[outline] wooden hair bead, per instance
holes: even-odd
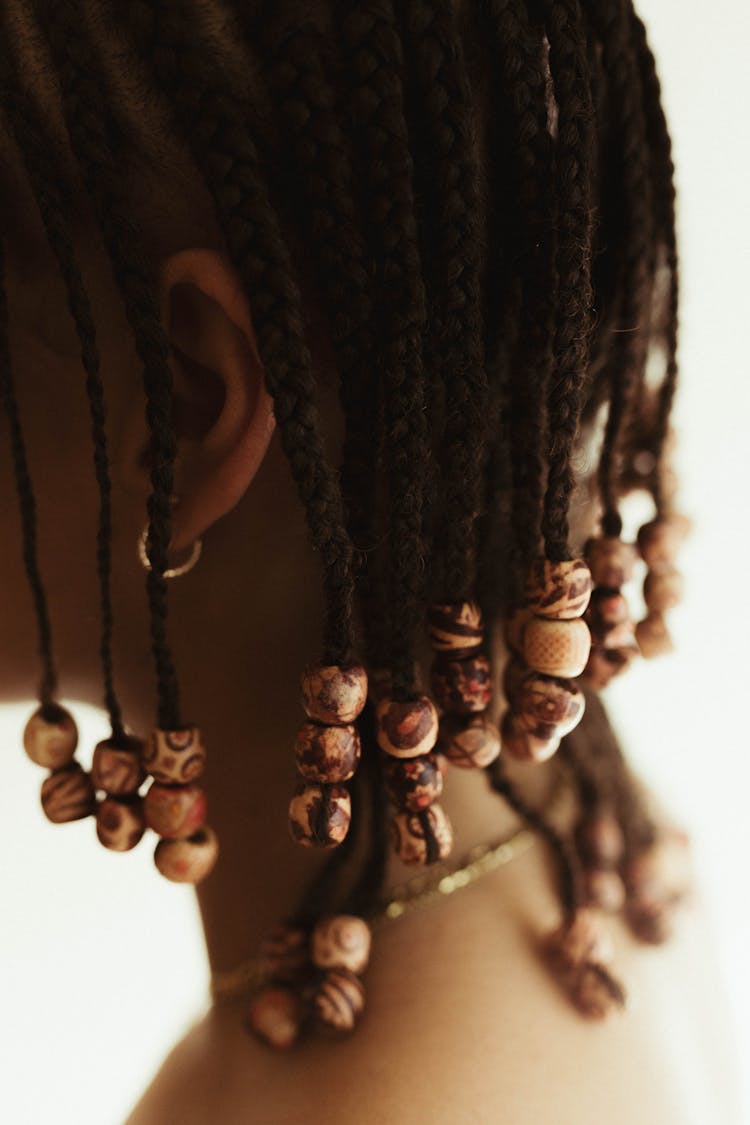
[[[534,731],[529,730],[520,716],[509,711],[502,721],[502,746],[504,751],[517,761],[542,763],[552,757],[559,747],[560,739],[552,725],[546,728],[538,723]]]
[[[339,845],[347,835],[351,818],[351,802],[348,790],[343,786],[326,786],[301,783],[295,790],[289,806],[289,827],[292,838],[303,846],[329,848]]]
[[[137,845],[143,836],[146,827],[141,797],[118,797],[108,796],[98,804],[96,812],[96,828],[97,836],[101,844],[110,850],[121,852],[129,851]]]
[[[295,745],[295,755],[298,770],[307,781],[315,783],[341,783],[350,779],[355,773],[361,754],[360,738],[356,727],[352,725],[339,726],[323,725],[311,721],[303,724],[297,735]]]
[[[404,864],[409,866],[430,864],[445,859],[450,853],[453,841],[453,833],[451,824],[445,812],[440,804],[435,803],[420,813],[403,812],[397,813],[391,821],[391,834],[393,850],[399,860]]]
[[[531,731],[538,723],[553,724],[558,730],[558,737],[568,733],[581,721],[585,708],[585,697],[573,681],[544,675],[535,671],[527,674],[520,684],[515,698],[514,709],[527,729]]]
[[[651,571],[673,566],[679,548],[689,533],[691,522],[689,518],[680,514],[674,513],[656,519],[644,525],[638,533],[638,545],[642,557]]]
[[[656,613],[662,613],[676,607],[682,600],[684,593],[684,580],[682,574],[676,569],[671,567],[649,572],[646,576],[643,589],[644,599],[649,610]]]
[[[607,687],[612,680],[627,670],[637,655],[637,649],[631,645],[616,649],[595,645],[592,649],[583,676],[587,684],[595,690],[602,690]]]
[[[296,992],[291,989],[274,986],[268,986],[260,991],[252,1000],[247,1013],[247,1024],[251,1031],[263,1042],[274,1049],[285,1050],[293,1046],[299,1035],[302,1022],[302,1007],[300,998]]]
[[[41,786],[41,804],[46,817],[53,823],[65,823],[84,818],[95,813],[96,803],[95,792],[89,774],[83,771],[79,763],[73,760],[49,775]]]
[[[187,784],[197,779],[203,773],[206,757],[206,753],[200,729],[194,725],[177,730],[169,730],[153,729],[143,752],[143,764],[148,773],[152,775],[156,781],[167,784]]]
[[[52,770],[60,769],[72,760],[78,744],[78,732],[74,719],[67,710],[57,704],[53,704],[36,710],[27,722],[23,736],[23,743],[26,754],[36,764]]]
[[[581,618],[564,621],[549,620],[535,617],[527,625],[524,636],[524,658],[531,669],[548,675],[565,678],[574,678],[582,672],[588,659],[591,643],[591,636],[587,625]]]
[[[193,835],[203,826],[206,816],[206,797],[203,789],[196,785],[169,786],[154,782],[146,793],[144,801],[144,813],[147,825],[160,836],[167,839],[185,839]]]
[[[438,748],[453,765],[464,768],[485,768],[498,757],[501,747],[500,733],[496,725],[484,713],[470,716],[444,716],[441,720]]]
[[[586,900],[589,906],[607,913],[616,913],[622,909],[625,903],[626,895],[624,883],[617,871],[593,868],[585,873],[585,886]]]
[[[376,736],[378,744],[384,751],[398,758],[411,758],[427,753],[434,747],[438,732],[438,715],[435,706],[427,696],[423,695],[414,700],[404,702],[391,699],[382,699],[376,708]]]
[[[647,659],[653,658],[671,653],[675,647],[665,622],[663,614],[656,612],[649,612],[646,618],[637,624],[635,630],[636,640],[642,656]]]
[[[548,938],[548,951],[562,968],[572,969],[577,968],[587,962],[602,965],[609,965],[614,957],[614,948],[610,937],[601,927],[592,911],[580,908],[572,921],[565,923]]]
[[[125,740],[117,741],[110,739],[98,743],[94,750],[91,771],[92,780],[95,788],[113,796],[127,795],[136,793],[147,776],[142,764],[143,742],[133,737]]]
[[[541,558],[534,562],[527,578],[525,590],[525,605],[536,615],[550,619],[572,619],[582,616],[588,606],[592,588],[592,577],[588,566],[583,559],[556,562]]]
[[[339,915],[319,920],[312,933],[311,948],[313,964],[320,969],[344,969],[356,974],[362,973],[368,965],[371,943],[371,934],[369,926],[363,919],[354,915]]]
[[[356,975],[344,969],[331,969],[324,974],[316,990],[313,1001],[314,1010],[319,1021],[327,1027],[337,1032],[344,1033],[351,1032],[356,1025],[364,1009],[365,994],[363,984]]]
[[[432,605],[428,612],[429,634],[432,647],[436,652],[448,654],[454,658],[460,659],[473,653],[482,644],[483,634],[481,611],[474,602],[462,602],[451,605]]]
[[[582,820],[576,830],[576,842],[579,850],[589,864],[600,868],[617,866],[624,855],[625,844],[623,830],[616,816],[609,812],[598,812]]]
[[[305,711],[311,719],[328,724],[350,724],[359,716],[367,700],[367,674],[361,665],[346,666],[311,664],[303,673],[302,688]]]
[[[198,884],[209,875],[215,865],[219,851],[218,839],[214,831],[205,824],[197,833],[186,839],[175,840],[163,839],[157,844],[154,854],[154,862],[161,875],[171,881],[179,883]]]
[[[616,537],[591,538],[586,544],[585,553],[595,585],[618,589],[629,581],[633,576],[637,556],[635,546]]]
[[[280,925],[267,935],[261,944],[259,954],[259,960],[265,977],[284,982],[290,982],[296,980],[309,964],[309,940],[307,932],[299,927]]]
[[[611,643],[613,634],[617,636],[622,634],[621,626],[627,626],[632,631],[634,627],[631,622],[629,606],[626,597],[618,590],[614,590],[604,587],[599,587],[594,590],[586,617],[594,643],[605,644],[609,641],[611,647],[617,647],[618,642]]]
[[[486,656],[479,654],[461,660],[436,660],[433,666],[431,678],[432,689],[437,703],[442,709],[459,714],[466,714],[483,711],[490,702],[492,691],[490,664]]]
[[[383,763],[385,787],[389,797],[397,807],[416,813],[426,808],[439,798],[443,789],[443,775],[440,768],[440,761],[434,753],[409,759],[397,759],[389,756]]]

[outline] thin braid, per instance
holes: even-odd
[[[267,387],[274,401],[274,411],[283,446],[305,510],[314,548],[320,553],[323,566],[326,612],[324,628],[324,660],[335,665],[350,660],[353,644],[353,579],[351,542],[345,528],[340,487],[325,456],[314,398],[315,385],[305,338],[300,296],[285,243],[260,168],[257,153],[237,102],[224,87],[219,73],[203,52],[195,30],[181,13],[184,9],[170,3],[132,3],[125,14],[144,54],[150,60],[156,80],[169,100],[179,126],[212,195],[231,259],[238,271],[245,292],[252,295],[254,323]]]
[[[179,686],[167,636],[167,585],[163,575],[168,563],[168,548],[171,532],[170,498],[173,491],[173,470],[176,442],[172,419],[172,381],[168,363],[169,345],[161,323],[153,278],[142,257],[140,232],[128,210],[121,186],[121,178],[109,146],[103,110],[109,103],[97,70],[97,61],[72,4],[55,0],[42,4],[48,18],[42,21],[57,68],[70,143],[94,207],[143,367],[143,380],[147,403],[146,414],[150,435],[151,475],[152,491],[148,501],[149,526],[147,548],[150,565],[146,583],[150,610],[151,641],[157,676],[157,720],[161,728],[173,729],[180,725]]]
[[[545,26],[550,48],[549,62],[558,110],[556,151],[559,204],[557,268],[559,279],[558,313],[555,336],[556,361],[548,404],[550,445],[547,486],[544,503],[542,525],[546,556],[554,561],[569,557],[569,508],[575,480],[571,459],[578,428],[586,379],[592,315],[591,261],[592,225],[591,170],[594,143],[592,97],[587,65],[585,29],[578,0],[544,0]]]
[[[484,362],[482,304],[480,280],[481,256],[477,150],[473,104],[465,62],[450,0],[411,0],[400,4],[411,83],[418,88],[419,107],[417,144],[425,150],[420,162],[424,191],[422,247],[424,268],[430,303],[430,333],[427,350],[432,375],[445,386],[445,428],[442,440],[442,509],[435,548],[443,564],[443,590],[438,592],[439,600],[461,600],[471,595],[475,574],[474,523],[479,506],[489,385]]]
[[[68,305],[80,343],[82,361],[86,377],[86,392],[89,401],[94,449],[94,464],[100,499],[99,524],[97,534],[97,569],[100,591],[101,631],[100,648],[104,685],[104,700],[109,715],[113,738],[119,739],[124,735],[121,707],[115,691],[112,652],[113,617],[110,585],[111,575],[111,487],[105,423],[105,401],[93,316],[64,215],[63,201],[50,157],[51,146],[32,103],[15,83],[4,88],[3,104],[18,148],[21,153],[50,246],[56,258],[67,291]]]
[[[342,40],[352,80],[351,101],[357,138],[362,145],[372,217],[371,246],[381,271],[380,294],[383,334],[380,346],[385,390],[391,520],[389,613],[392,690],[395,697],[409,698],[414,689],[415,632],[423,611],[425,556],[423,537],[423,502],[430,461],[427,437],[425,377],[421,355],[426,313],[413,199],[413,169],[404,114],[402,82],[402,53],[390,0],[368,0],[342,12]]]

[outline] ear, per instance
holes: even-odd
[[[274,426],[272,401],[266,390],[249,307],[237,276],[223,255],[210,249],[189,249],[170,256],[161,268],[160,283],[163,322],[169,334],[174,385],[174,416],[178,442],[177,502],[173,514],[172,546],[177,550],[187,546],[232,509],[247,491],[268,449]]]

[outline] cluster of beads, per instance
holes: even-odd
[[[96,807],[96,828],[98,839],[106,848],[116,851],[129,851],[137,845],[143,836],[146,826],[143,804],[139,791],[146,777],[142,762],[143,743],[137,738],[125,736],[121,739],[112,738],[99,743],[95,748],[92,762],[91,777],[95,788],[102,796]]]
[[[638,547],[647,567],[643,590],[647,611],[646,617],[636,626],[636,636],[641,653],[647,659],[671,652],[673,647],[665,619],[665,614],[680,603],[683,595],[683,577],[674,565],[677,552],[689,531],[690,523],[688,518],[675,512],[659,517],[643,526],[638,533]]]
[[[305,1024],[313,1020],[320,1026],[341,1034],[353,1031],[364,1009],[365,994],[361,976],[368,964],[371,942],[370,930],[365,920],[353,915],[337,915],[320,919],[310,934],[302,928],[280,926],[265,942],[261,951],[261,971],[265,982],[251,1003],[247,1018],[249,1029],[268,1045],[278,1049],[287,1049],[296,1042]]]
[[[588,541],[585,551],[595,585],[587,616],[592,638],[592,649],[585,672],[586,683],[598,690],[604,688],[618,675],[627,669],[638,654],[635,625],[632,620],[627,600],[621,589],[632,579],[637,558],[636,547],[615,536],[602,536]]]
[[[354,724],[367,702],[367,674],[361,665],[341,666],[314,664],[305,669],[302,679],[303,702],[308,719],[300,728],[295,743],[295,761],[302,780],[295,789],[289,807],[289,828],[293,839],[304,846],[328,848],[338,846],[347,835],[351,818],[351,800],[346,784],[355,773],[361,754],[360,734]]]
[[[76,723],[68,711],[57,704],[47,704],[38,708],[30,718],[24,730],[23,743],[26,754],[36,764],[50,771],[41,788],[41,803],[45,815],[52,823],[65,823],[85,818],[96,811],[96,796],[92,779],[75,758],[79,738]]]
[[[592,578],[586,563],[579,559],[555,562],[540,558],[532,568],[526,584],[524,609],[515,613],[506,625],[508,642],[515,655],[506,670],[505,687],[510,707],[503,720],[503,747],[517,760],[543,762],[556,752],[562,738],[581,721],[585,705],[584,695],[573,681],[583,671],[589,656],[591,641],[589,630],[583,618],[591,596]]]
[[[619,871],[625,851],[623,833],[617,817],[606,808],[598,808],[584,814],[576,827],[576,841],[578,854],[582,861],[585,884],[585,897],[589,905],[609,913],[617,913],[625,903],[626,889]]]
[[[580,1012],[589,1018],[602,1019],[615,1007],[622,1007],[626,998],[621,985],[611,974],[610,968],[615,954],[611,939],[602,931],[592,911],[581,909],[548,938],[545,951],[552,969],[561,985]]]
[[[203,789],[195,783],[204,771],[206,753],[200,730],[194,725],[175,730],[154,729],[143,750],[142,761],[146,771],[153,779],[144,799],[144,822],[161,837],[154,854],[155,865],[163,876],[173,882],[198,883],[211,872],[218,856],[218,843],[215,833],[206,824],[206,798]]]

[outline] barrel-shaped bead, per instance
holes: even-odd
[[[552,561],[540,557],[533,563],[527,578],[524,598],[526,607],[538,616],[551,619],[572,619],[582,616],[588,606],[592,588],[592,577],[588,566],[583,559]]]
[[[637,554],[635,546],[616,537],[591,538],[586,545],[585,554],[595,585],[617,590],[633,577]]]
[[[95,812],[96,804],[95,791],[89,774],[83,770],[77,761],[73,760],[51,773],[44,781],[41,788],[41,802],[45,816],[53,823],[66,823],[85,818]]]
[[[615,913],[621,910],[625,903],[626,893],[623,881],[617,871],[602,869],[592,869],[585,872],[585,896],[588,905],[607,913]]]
[[[163,839],[157,844],[154,854],[154,862],[161,875],[170,881],[179,883],[198,884],[210,874],[216,863],[219,851],[218,839],[215,832],[205,824],[198,832],[186,839],[175,840]]]
[[[462,602],[453,604],[436,604],[431,606],[428,612],[429,634],[432,647],[437,653],[443,653],[457,659],[468,656],[479,648],[483,639],[482,619],[479,607],[474,602]]]
[[[439,798],[443,789],[443,776],[438,758],[434,753],[407,759],[399,759],[389,756],[383,761],[385,787],[391,801],[399,808],[414,812],[422,811]]]
[[[652,611],[648,613],[647,617],[637,624],[635,632],[637,642],[642,656],[647,660],[671,653],[674,648],[673,642],[662,613]]]
[[[351,724],[359,716],[367,700],[368,687],[366,670],[360,665],[325,665],[317,663],[308,666],[303,673],[302,688],[304,706],[308,717],[320,723],[333,724]]]
[[[347,1033],[353,1030],[362,1014],[364,1008],[365,996],[364,986],[358,977],[345,969],[331,969],[324,973],[314,994],[313,1003],[314,1012],[321,1024],[334,1031],[341,1033]]]
[[[74,719],[67,710],[55,703],[37,709],[27,722],[23,737],[23,743],[26,754],[36,764],[52,770],[59,770],[73,759],[78,743],[78,731]]]
[[[302,1023],[302,1006],[300,998],[294,990],[273,985],[262,989],[251,1001],[247,1015],[247,1026],[266,1045],[279,1050],[286,1050],[293,1046],[299,1035]]]
[[[684,578],[678,570],[672,567],[666,567],[660,570],[649,571],[644,582],[644,600],[650,612],[663,613],[676,607],[682,600],[684,593]]]
[[[196,833],[205,824],[206,812],[206,798],[204,790],[196,785],[166,785],[154,782],[146,793],[144,801],[144,813],[148,827],[165,839],[185,839]]]
[[[343,914],[320,919],[315,926],[311,938],[311,955],[313,963],[318,969],[344,969],[356,974],[362,973],[368,965],[371,943],[371,931],[364,919],[354,915]]]
[[[325,725],[311,721],[304,723],[297,734],[294,751],[298,770],[308,782],[336,784],[347,781],[354,775],[361,755],[361,747],[359,733],[354,725]]]
[[[581,618],[564,621],[552,620],[534,617],[527,625],[524,635],[524,657],[530,669],[549,675],[564,678],[574,678],[582,672],[588,659],[591,643],[591,636],[587,625]]]
[[[536,724],[534,731],[530,731],[519,715],[510,710],[504,717],[502,725],[502,750],[517,761],[540,763],[546,761],[554,755],[559,747],[560,737],[554,724]]]
[[[653,520],[643,526],[638,533],[638,547],[643,558],[650,570],[656,570],[673,566],[680,547],[690,531],[690,519],[676,512]]]
[[[142,764],[143,742],[138,739],[128,737],[120,740],[109,739],[98,743],[95,747],[92,762],[91,775],[95,788],[113,796],[127,795],[136,793],[145,779],[146,774]]]
[[[96,832],[100,843],[109,850],[121,852],[129,851],[137,845],[143,836],[146,827],[142,799],[137,796],[127,796],[121,797],[107,796],[96,807]]]
[[[292,838],[303,846],[310,847],[331,848],[340,844],[347,835],[351,818],[351,801],[349,793],[345,786],[333,785],[318,785],[301,783],[296,788],[289,805],[289,828]]]
[[[192,725],[177,730],[154,729],[144,747],[143,754],[143,763],[146,770],[156,781],[166,784],[187,784],[197,779],[203,773],[206,757],[206,752],[200,729],[196,726]]]
[[[583,694],[573,681],[533,672],[527,674],[521,682],[516,695],[513,708],[526,728],[531,731],[540,723],[554,725],[558,730],[559,737],[570,732],[582,719],[585,708],[585,699]]]
[[[412,758],[429,752],[434,747],[438,732],[438,715],[435,707],[429,697],[423,695],[408,701],[401,701],[388,698],[379,701],[376,710],[376,736],[379,746],[387,753],[398,758]]]
[[[406,865],[426,865],[445,859],[450,853],[453,841],[453,833],[451,824],[441,804],[436,803],[418,813],[404,812],[396,813],[391,822],[391,835],[393,850],[399,860]]]
[[[490,664],[486,656],[482,654],[476,654],[461,660],[447,660],[443,658],[437,658],[432,667],[431,684],[436,702],[443,710],[462,715],[483,711],[490,701],[492,690]]]
[[[463,768],[485,768],[498,757],[501,747],[500,733],[497,727],[485,713],[467,716],[457,715],[446,715],[441,719],[438,743],[438,749],[453,765]]]

